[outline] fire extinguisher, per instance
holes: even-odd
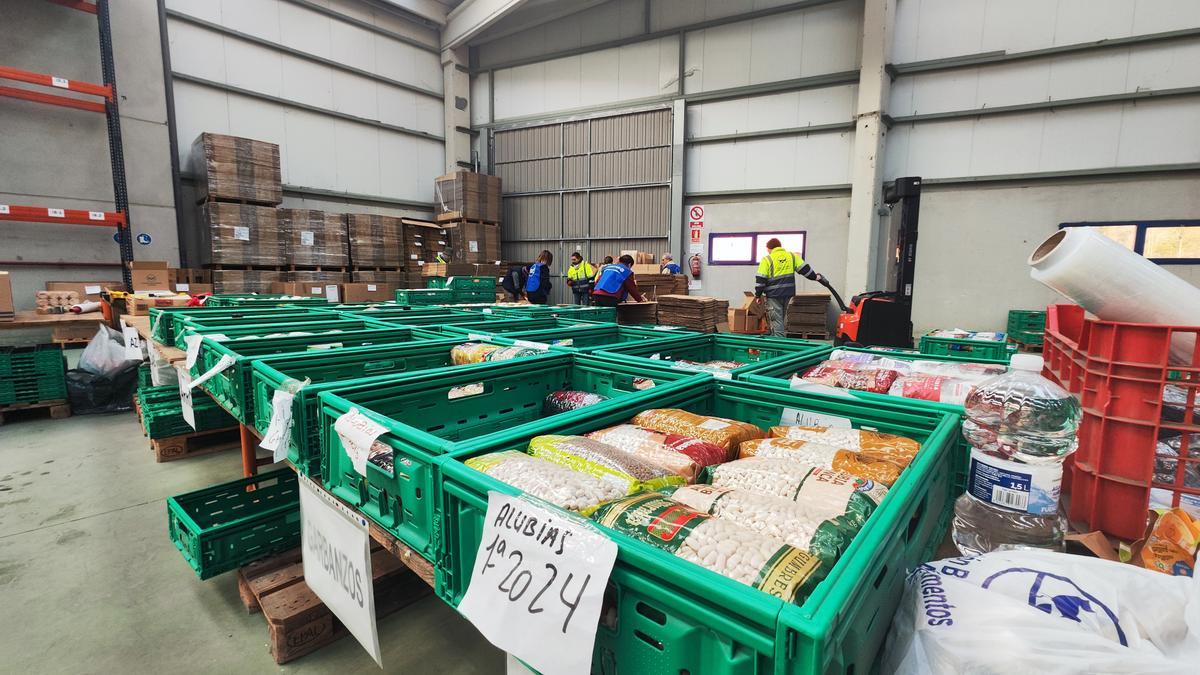
[[[701,260],[699,254],[694,254],[689,260],[689,266],[691,275],[696,279],[699,279],[701,275]]]

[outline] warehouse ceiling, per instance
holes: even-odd
[[[605,3],[610,0],[527,0],[515,10],[507,14],[470,41],[470,45],[478,45],[510,35],[534,26],[540,25]],[[447,0],[447,4],[456,5],[461,4],[461,0]]]

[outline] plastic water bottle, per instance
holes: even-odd
[[[967,491],[956,500],[952,537],[963,554],[979,554],[1007,546],[1061,549],[1067,523],[1059,507],[1063,461],[1077,446],[1076,433],[1081,415],[1078,401],[1062,388],[1040,375],[1044,359],[1034,354],[1014,354],[1008,373],[982,382],[966,397],[963,436],[972,447]]]

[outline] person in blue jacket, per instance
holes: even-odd
[[[635,276],[631,268],[634,263],[632,256],[622,254],[617,263],[604,266],[592,291],[594,304],[598,306],[615,307],[631,294],[637,302],[641,302],[645,300],[636,283]]]
[[[550,278],[551,274],[550,268],[553,260],[553,254],[547,250],[543,250],[538,256],[537,260],[529,266],[529,270],[524,289],[526,297],[531,304],[549,304],[549,294],[552,289]]]
[[[660,260],[660,273],[665,274],[681,274],[681,269],[679,265],[673,261],[673,256],[669,253],[663,253]]]

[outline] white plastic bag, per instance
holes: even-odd
[[[980,556],[949,559],[923,564],[909,576],[907,590],[894,619],[883,655],[881,673],[1039,673],[1196,673],[1200,663],[1200,578],[1175,577],[1116,562],[1063,553],[1023,550],[994,552]]]
[[[131,363],[138,363],[141,359],[127,359],[127,350],[125,338],[121,332],[114,330],[102,323],[98,331],[81,354],[78,364],[78,368],[97,375],[109,375],[121,371]]]

